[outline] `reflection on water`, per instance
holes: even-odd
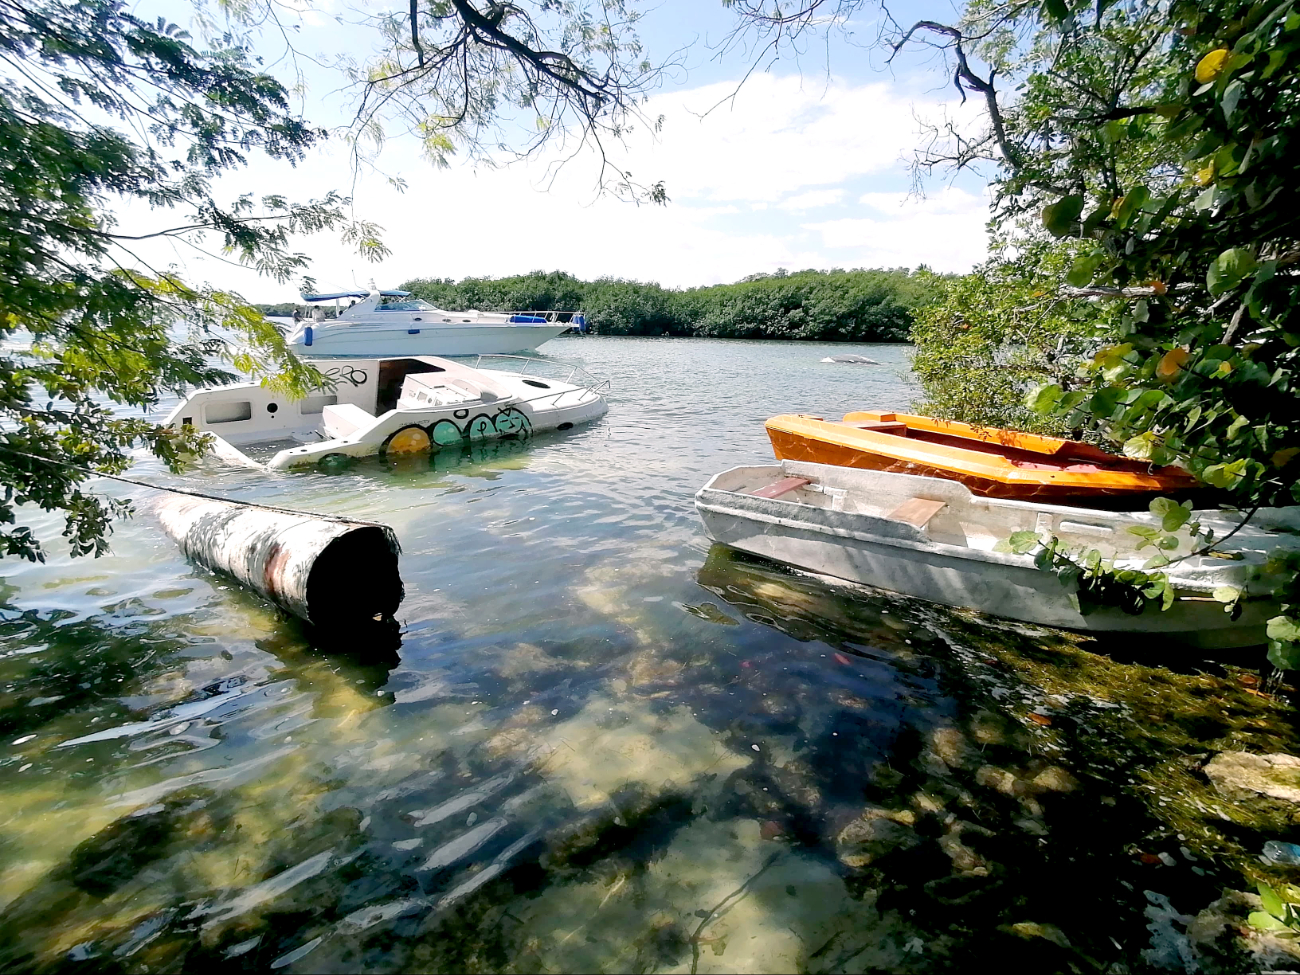
[[[1006,964],[1067,971],[1253,967],[1209,905],[1258,878],[1289,879],[1256,857],[1265,839],[1295,839],[1288,805],[1217,794],[1198,769],[1215,750],[1296,751],[1291,708],[1231,662],[1096,654],[1080,639],[985,621],[815,579],[709,547],[695,522],[690,495],[716,469],[763,458],[762,418],[770,413],[901,406],[909,399],[899,348],[870,351],[891,366],[839,371],[818,364],[827,347],[714,342],[587,339],[553,343],[615,382],[610,418],[584,431],[309,474],[206,473],[209,488],[392,523],[403,543],[403,632],[313,633],[241,590],[181,560],[144,518],[119,530],[113,559],[11,567],[0,600],[0,795],[0,966],[14,970],[82,967],[151,972],[210,964],[291,971],[925,971],[969,968],[995,953]]]

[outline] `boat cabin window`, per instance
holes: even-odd
[[[252,410],[250,401],[208,403],[205,407],[204,412],[205,421],[210,424],[228,423],[252,419]]]
[[[338,399],[336,394],[309,396],[299,402],[299,410],[301,415],[318,415],[322,414],[325,406],[337,405]]]
[[[381,312],[392,311],[412,312],[417,311],[432,311],[436,310],[432,305],[420,299],[409,299],[387,300],[377,306],[376,310]]]
[[[395,408],[406,376],[425,373],[444,372],[442,368],[433,364],[410,358],[380,360],[377,387],[376,417]]]

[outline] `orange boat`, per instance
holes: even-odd
[[[839,423],[805,415],[779,415],[765,423],[776,458],[960,480],[975,494],[991,497],[1051,502],[1104,503],[1111,501],[1142,501],[1156,495],[1181,496],[1199,487],[1195,478],[1179,467],[1152,467],[1148,463],[1115,456],[1086,443],[911,415],[879,412],[852,412]]]

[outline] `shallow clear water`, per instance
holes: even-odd
[[[1192,660],[1167,648],[1108,645],[1103,658],[1072,637],[1006,626],[805,578],[710,547],[693,512],[692,495],[718,469],[770,458],[761,422],[772,413],[906,407],[913,397],[905,349],[664,339],[569,338],[543,348],[612,381],[610,415],[586,430],[320,474],[198,471],[189,483],[227,495],[382,520],[398,531],[406,591],[400,648],[376,643],[324,654],[259,598],[184,561],[144,514],[117,529],[111,558],[64,560],[55,521],[41,522],[53,556],[45,566],[4,563],[0,664],[0,967],[156,971],[212,964],[274,970],[744,971],[953,970],[989,958],[1064,970],[1185,964],[1186,922],[1228,886],[1247,887],[1262,840],[1287,836],[1290,814],[1216,796],[1195,770],[1198,757],[1218,749],[1295,750],[1290,706],[1232,663]],[[825,365],[822,356],[862,351],[883,365]],[[135,473],[169,480],[146,460]]]

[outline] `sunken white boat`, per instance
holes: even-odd
[[[571,328],[585,326],[580,313],[552,312],[496,313],[476,311],[453,312],[440,309],[404,291],[371,289],[337,293],[302,295],[303,300],[321,307],[332,301],[338,306],[336,318],[314,317],[296,324],[286,339],[294,354],[306,357],[385,357],[415,355],[460,356],[528,352]],[[349,307],[341,307],[343,301],[354,301]]]
[[[1300,551],[1300,507],[1261,509],[1240,529],[1243,512],[1198,510],[1192,517],[1224,540],[1220,555],[1192,555],[1192,539],[1183,532],[1179,548],[1163,552],[1175,561],[1164,569],[1178,597],[1166,612],[1152,606],[1136,616],[1108,606],[1083,614],[1056,576],[1036,567],[1033,556],[994,551],[997,542],[1023,530],[1056,537],[1070,550],[1096,549],[1119,568],[1141,568],[1154,549],[1136,550],[1140,537],[1127,530],[1137,526],[1159,528],[1160,520],[1148,512],[1113,512],[975,496],[959,482],[917,476],[786,461],[777,466],[739,467],[717,474],[696,496],[696,507],[711,538],[730,547],[805,570],[946,605],[1036,624],[1085,631],[1159,634],[1178,642],[1205,648],[1250,646],[1265,642],[1265,622],[1281,611],[1271,591],[1282,581],[1270,567],[1270,556],[1279,550]],[[1235,621],[1213,594],[1221,586],[1242,590],[1241,614]]]
[[[332,387],[298,401],[252,382],[198,390],[184,399],[162,422],[169,427],[192,427],[213,436],[215,456],[232,463],[278,469],[310,466],[329,459],[385,454],[409,454],[500,438],[522,439],[536,432],[570,429],[606,414],[608,406],[603,393],[607,385],[590,378],[578,366],[519,356],[479,357],[474,366],[429,355],[374,359],[347,359],[316,364]],[[265,465],[249,457],[248,450],[275,451]]]

